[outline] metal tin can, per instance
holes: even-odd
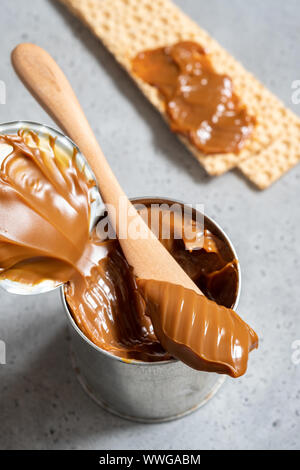
[[[90,397],[105,409],[124,418],[142,422],[163,422],[179,418],[194,411],[213,397],[225,380],[225,376],[219,374],[196,371],[176,359],[158,362],[146,362],[131,360],[125,360],[99,348],[86,337],[76,324],[68,307],[62,286],[61,295],[71,334],[71,352],[72,360],[76,374],[81,384]],[[204,216],[205,226],[212,229],[220,238],[224,240],[236,260],[237,255],[231,242],[226,234],[211,218]],[[171,204],[175,203],[184,204],[179,201],[170,200],[163,198],[138,198],[131,201],[135,203],[141,203],[150,202]],[[233,308],[237,308],[239,298],[241,283],[240,269],[238,264],[238,287]]]
[[[224,376],[218,374],[195,371],[176,359],[158,362],[127,361],[111,354],[92,343],[81,331],[76,324],[69,310],[64,293],[64,287],[61,286],[61,296],[71,334],[71,354],[74,368],[80,382],[88,394],[102,407],[111,412],[125,418],[143,422],[161,422],[179,418],[195,410],[206,403],[217,391],[225,380]],[[74,143],[60,132],[48,126],[28,121],[17,121],[8,123],[0,124],[0,133],[16,134],[20,128],[30,129],[41,135],[51,135],[56,138],[56,143],[72,156],[74,147],[78,153],[78,164],[84,167],[90,176],[94,177],[84,157]],[[233,255],[237,259],[234,247],[225,233],[211,218],[205,216],[205,225],[213,229],[226,243]],[[91,227],[97,221],[102,209],[101,197],[96,189],[91,215]],[[175,203],[182,204],[182,202],[160,198],[140,198],[131,200],[135,203],[153,202],[171,204]],[[238,287],[233,308],[237,308],[241,283],[240,269],[238,265]]]

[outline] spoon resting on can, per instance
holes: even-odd
[[[35,45],[25,43],[16,47],[12,54],[12,62],[17,73],[25,85],[40,104],[72,140],[76,143],[88,162],[95,176],[101,196],[107,208],[111,224],[115,230],[126,259],[136,275],[139,288],[148,306],[148,312],[151,317],[155,332],[165,349],[175,357],[196,369],[225,373],[235,377],[243,374],[247,368],[248,352],[258,346],[256,333],[232,310],[221,306],[203,296],[200,290],[159,241],[126,196],[110,167],[102,151],[68,80],[51,56],[43,49]],[[139,238],[129,227],[139,227]]]

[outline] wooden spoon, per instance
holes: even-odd
[[[105,204],[114,207],[115,211],[109,211],[109,216],[115,229],[127,261],[134,269],[135,274],[140,278],[170,282],[193,290],[199,294],[203,294],[159,241],[140,216],[126,196],[113,173],[101,149],[69,82],[62,71],[50,55],[36,44],[24,43],[17,46],[12,53],[12,62],[15,69],[20,78],[40,104],[64,131],[78,146],[86,158],[96,178],[101,196]],[[141,227],[146,237],[136,239],[127,229],[133,221]],[[121,238],[122,233],[126,233],[127,237]]]

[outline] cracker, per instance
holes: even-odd
[[[300,120],[290,112],[289,116],[285,121],[283,134],[278,138],[268,147],[257,155],[254,156],[240,163],[238,167],[243,174],[254,184],[260,189],[266,189],[277,180],[285,173],[295,166],[300,160]]]
[[[164,102],[156,88],[144,82],[133,74],[131,68],[131,60],[139,52],[146,50],[173,44],[183,40],[191,40],[197,42],[206,49],[217,72],[230,76],[233,82],[235,92],[240,98],[241,102],[247,106],[248,112],[256,117],[257,124],[251,137],[238,155],[233,153],[205,155],[192,145],[188,139],[178,134],[178,136],[201,163],[210,175],[219,175],[236,166],[258,186],[263,187],[253,175],[254,166],[250,167],[250,161],[259,163],[257,172],[270,161],[265,155],[270,155],[277,138],[281,139],[284,129],[297,119],[279,100],[212,38],[169,0],[59,0],[65,5],[88,26],[127,71],[147,98],[168,122],[164,107]],[[286,160],[284,167],[288,169],[291,165],[286,153],[281,157]],[[240,162],[250,158],[249,164]],[[265,175],[264,187],[267,187]]]

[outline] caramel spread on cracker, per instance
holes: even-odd
[[[158,238],[206,296],[199,295],[175,285],[151,280],[137,279],[125,258],[117,240],[100,239],[95,228],[90,234],[91,188],[94,184],[78,166],[75,152],[72,158],[59,152],[54,139],[42,143],[36,134],[21,130],[18,135],[0,136],[0,143],[10,150],[0,163],[0,279],[8,279],[31,285],[50,279],[58,283],[65,283],[66,298],[74,319],[86,337],[103,349],[126,360],[159,361],[176,357],[196,369],[223,373],[236,377],[246,372],[249,351],[257,346],[257,335],[231,308],[236,300],[238,281],[237,263],[225,240],[210,227],[195,226],[196,222],[191,219],[191,226],[196,229],[194,238],[187,237],[186,231],[181,238],[177,236],[182,223],[179,217],[172,217],[170,237],[163,237],[166,209],[159,216]],[[150,210],[145,201],[140,213],[145,216]],[[151,218],[156,215],[151,206]]]
[[[172,130],[187,137],[195,147],[205,154],[238,153],[243,147],[251,135],[255,124],[255,118],[249,115],[237,96],[234,92],[231,78],[217,73],[204,49],[199,44],[189,41],[184,41],[171,46],[140,52],[132,61],[132,70],[135,75],[159,90],[165,103],[166,113],[169,119]]]

